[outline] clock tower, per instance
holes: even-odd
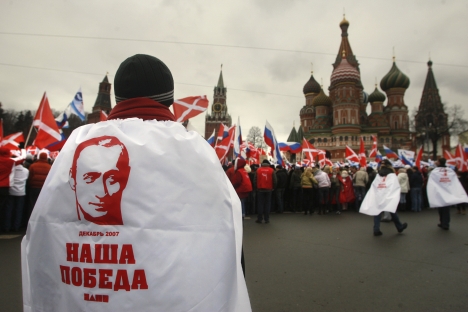
[[[217,86],[214,87],[213,103],[211,109],[211,113],[207,113],[205,119],[205,139],[209,138],[215,128],[215,134],[216,136],[218,131],[221,123],[231,128],[232,122],[231,116],[228,113],[227,103],[226,96],[227,90],[224,86],[222,71],[222,64]]]

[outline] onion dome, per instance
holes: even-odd
[[[311,74],[310,78],[306,84],[304,85],[303,90],[304,95],[311,93],[315,93],[316,94],[320,92],[321,88],[318,82],[314,79],[313,74]]]
[[[349,22],[346,20],[345,16],[343,16],[343,20],[341,21],[339,25],[340,27],[343,26],[349,26]]]
[[[386,98],[386,97],[383,93],[378,90],[377,85],[374,91],[369,95],[369,101],[370,103],[379,102],[384,102]]]
[[[408,77],[400,71],[396,65],[395,60],[391,69],[382,79],[380,83],[380,86],[383,91],[386,91],[392,88],[402,88],[406,89],[409,87],[410,81]]]
[[[336,83],[343,82],[349,82],[360,83],[360,75],[357,69],[348,63],[345,56],[344,55],[340,63],[334,70],[331,76],[331,85],[335,85]]]
[[[316,96],[312,102],[312,106],[316,107],[321,106],[332,106],[332,102],[330,98],[324,93],[323,89],[321,89],[319,94]]]
[[[362,90],[363,99],[362,103],[365,104],[367,104],[369,101],[369,94],[363,91]]]

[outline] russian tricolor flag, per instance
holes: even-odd
[[[274,131],[270,124],[269,124],[267,120],[266,123],[264,133],[264,138],[265,142],[271,149],[273,156],[277,163],[283,166],[284,166],[284,164],[276,138]]]
[[[280,151],[288,151],[295,154],[296,153],[298,153],[302,151],[302,147],[300,143],[296,142],[281,142],[279,143],[278,143]]]
[[[208,143],[213,147],[214,147],[216,137],[215,136],[215,131],[217,130],[213,129],[213,133],[212,134],[207,140]]]
[[[383,145],[384,150],[387,158],[399,158],[398,155],[389,148],[387,146]]]

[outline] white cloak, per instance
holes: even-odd
[[[80,127],[73,132],[51,169],[30,219],[26,235],[22,243],[22,267],[24,311],[139,311],[252,311],[241,267],[242,219],[240,200],[226,176],[212,147],[196,132],[187,132],[181,124],[174,122],[143,121],[137,118],[113,120]],[[103,186],[108,198],[120,193],[121,224],[94,223],[93,214],[106,216],[95,199],[89,199],[89,187],[94,185]],[[77,160],[76,178],[72,179],[73,158],[80,143],[104,136],[114,138],[101,140],[98,146],[83,149]],[[121,171],[124,146],[128,152],[127,181]],[[120,142],[120,146],[102,147],[113,139]],[[105,199],[101,199],[102,209],[115,209],[119,205],[104,205]],[[117,162],[110,149],[121,151]],[[72,184],[79,179],[81,184]],[[90,214],[87,219],[83,211]]]
[[[401,189],[396,174],[392,173],[383,177],[377,174],[361,205],[359,212],[365,214],[373,216],[379,215],[381,212],[386,211],[393,213],[396,211],[400,198],[400,191]]]
[[[455,172],[450,167],[436,167],[430,173],[427,186],[427,191],[430,208],[436,208],[454,205],[456,204],[468,202],[468,197]]]

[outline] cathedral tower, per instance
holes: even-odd
[[[111,89],[111,85],[109,82],[107,75],[106,75],[103,80],[99,85],[99,91],[94,105],[92,109],[92,113],[87,116],[87,123],[96,123],[100,121],[100,112],[103,111],[107,114],[112,110],[110,93]]]

